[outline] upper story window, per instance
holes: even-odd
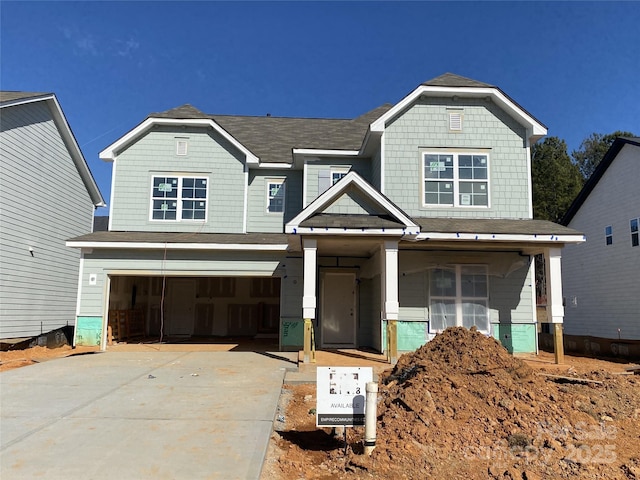
[[[631,240],[632,247],[637,247],[640,243],[639,232],[640,218],[635,218],[630,220],[630,224]]]
[[[612,245],[613,241],[613,239],[612,226],[609,226],[605,227],[605,239],[606,245]]]
[[[188,152],[188,139],[186,138],[176,138],[176,155],[181,156],[186,156]]]
[[[330,173],[331,171],[331,185],[333,185],[348,174],[349,172],[349,167],[332,167]]]
[[[198,220],[206,220],[208,189],[208,179],[201,177],[171,176],[152,176],[151,220],[181,221]]]
[[[487,267],[483,265],[454,265],[449,267],[438,268],[431,270],[429,279],[430,317],[430,332],[439,332],[449,327],[460,326],[467,328],[475,326],[481,331],[489,332],[488,287]]]
[[[283,213],[285,205],[285,179],[273,179],[267,181],[267,212],[272,213]]]
[[[424,205],[433,206],[476,207],[489,207],[489,202],[488,155],[479,153],[435,153],[427,152],[423,154]]]

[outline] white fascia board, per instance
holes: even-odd
[[[537,235],[515,234],[499,234],[453,233],[431,232],[421,232],[416,238],[417,241],[437,240],[458,241],[484,241],[507,242],[553,243],[559,243],[574,244],[583,243],[587,238],[583,235]]]
[[[160,242],[156,243],[134,242],[104,242],[82,241],[67,241],[65,246],[73,248],[112,249],[163,250],[212,250],[235,251],[287,251],[288,244],[234,244],[180,243],[164,243]]]
[[[406,230],[408,229],[400,228],[387,229],[381,228],[339,228],[317,227],[286,227],[285,232],[286,233],[297,235],[319,235],[342,236],[346,235],[359,236],[367,235],[378,236],[401,236],[414,238],[418,233],[418,231],[412,232]]]
[[[246,162],[249,164],[259,164],[259,159],[212,119],[180,119],[158,118],[151,117],[146,120],[105,149],[99,154],[99,158],[105,161],[114,161],[118,152],[121,148],[134,140],[155,125],[178,126],[189,126],[210,127],[218,133],[246,156]]]
[[[353,183],[359,186],[369,197],[372,200],[396,218],[406,225],[407,228],[414,228],[419,231],[419,227],[408,217],[389,201],[382,197],[380,193],[362,179],[356,172],[352,171],[318,197],[305,209],[287,223],[287,234],[291,228],[297,228],[301,222],[305,220],[315,213],[327,206],[346,190],[348,186]]]
[[[266,163],[260,163],[257,168],[264,169],[292,169],[293,167],[293,163],[287,163],[283,162],[277,163],[268,163],[264,162]]]
[[[327,156],[335,156],[339,157],[346,156],[348,157],[353,156],[357,156],[361,153],[357,150],[343,150],[321,149],[315,149],[293,148],[293,154],[296,155]]]
[[[388,121],[396,116],[423,95],[430,96],[455,96],[471,98],[476,98],[489,97],[498,105],[514,116],[519,123],[527,128],[531,137],[539,138],[547,134],[547,129],[514,103],[498,89],[486,87],[479,88],[471,87],[449,87],[427,86],[422,85],[413,91],[381,117],[371,124],[371,131],[378,132],[384,131],[385,126]]]
[[[46,94],[41,96],[23,99],[18,99],[3,103],[0,108],[15,106],[44,101],[48,104],[51,110],[54,121],[69,150],[71,156],[86,187],[90,197],[95,207],[103,207],[107,206],[76,140],[57,98],[54,94]]]

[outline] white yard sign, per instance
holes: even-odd
[[[362,426],[365,422],[366,383],[373,381],[372,367],[317,367],[317,405],[316,426]]]

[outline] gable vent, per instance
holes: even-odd
[[[462,131],[462,113],[460,112],[450,112],[449,115],[449,130],[452,131]]]
[[[188,144],[187,140],[182,139],[178,139],[176,143],[176,155],[183,156],[187,155],[188,145]]]

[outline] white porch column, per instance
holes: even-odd
[[[303,277],[304,281],[303,296],[304,341],[304,363],[309,363],[311,360],[312,321],[316,318],[316,308],[317,304],[316,293],[317,263],[317,240],[313,239],[303,239],[304,270]]]
[[[388,355],[389,361],[393,364],[397,363],[397,321],[399,317],[398,282],[398,241],[384,241],[384,255],[381,263],[382,307],[382,319],[387,321],[387,333]]]
[[[555,360],[557,364],[563,363],[564,359],[563,334],[563,326],[564,312],[562,288],[561,265],[561,248],[555,247],[551,248],[546,248],[544,252],[545,262],[546,289],[547,301],[547,314],[548,322],[554,325],[554,346]]]

